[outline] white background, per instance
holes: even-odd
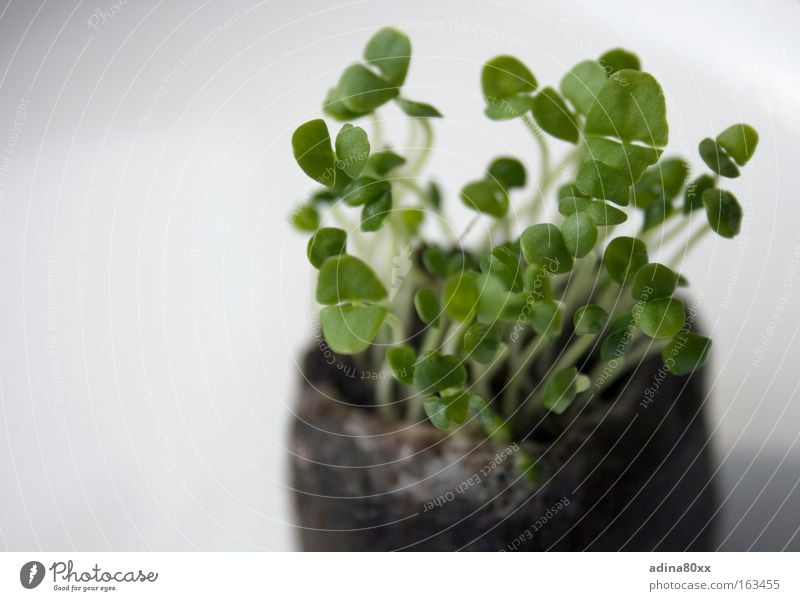
[[[289,230],[286,215],[312,186],[291,160],[289,138],[296,124],[318,115],[324,93],[379,26],[398,25],[411,35],[415,53],[405,93],[443,110],[431,169],[445,185],[448,206],[457,206],[457,191],[500,152],[519,154],[531,168],[537,164],[536,149],[519,123],[495,124],[484,118],[477,93],[480,65],[491,56],[507,52],[523,58],[541,82],[553,85],[572,64],[617,45],[634,49],[666,88],[673,150],[695,156],[696,141],[738,121],[749,121],[762,133],[760,150],[742,178],[730,183],[749,215],[742,235],[734,241],[708,240],[683,267],[703,298],[702,321],[715,340],[709,401],[716,454],[725,476],[724,548],[781,548],[796,529],[800,474],[798,368],[800,204],[797,149],[800,137],[800,7],[797,2],[572,2],[406,1],[128,2],[112,12],[113,2],[11,2],[0,9],[0,503],[0,547],[11,549],[87,550],[292,549],[294,544],[286,471],[286,435],[299,374],[295,364],[309,336],[311,281],[304,254],[305,238]],[[399,133],[395,108],[385,111],[389,133]]]

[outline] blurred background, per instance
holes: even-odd
[[[738,121],[750,122],[762,134],[759,150],[740,178],[727,186],[740,198],[747,216],[741,235],[732,241],[711,238],[684,263],[706,329],[715,340],[709,380],[709,426],[721,477],[721,549],[799,549],[800,469],[798,375],[800,311],[800,180],[796,177],[800,122],[800,5],[795,0],[671,2],[377,1],[89,1],[21,0],[2,4],[0,17],[0,547],[11,550],[287,550],[296,548],[287,472],[287,433],[299,377],[297,364],[310,339],[314,307],[304,237],[292,231],[286,217],[313,187],[291,158],[290,135],[297,124],[319,115],[323,96],[377,28],[393,24],[410,34],[415,51],[405,93],[442,110],[430,172],[438,175],[457,228],[469,218],[458,209],[457,191],[499,153],[515,153],[535,170],[536,146],[519,122],[493,123],[483,116],[478,80],[481,64],[496,54],[514,54],[530,66],[542,85],[554,85],[573,64],[619,45],[634,50],[665,88],[671,127],[671,150],[696,159],[696,142]],[[386,130],[401,150],[405,139],[398,110],[383,109]]]

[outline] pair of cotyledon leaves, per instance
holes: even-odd
[[[407,115],[414,117],[441,117],[440,113],[431,105],[406,99],[400,97],[400,90],[405,81],[411,59],[411,44],[408,36],[394,28],[388,27],[380,30],[369,39],[364,51],[365,64],[361,63],[354,64],[345,69],[335,87],[330,90],[323,106],[325,112],[336,119],[342,121],[352,120],[371,113],[377,108],[393,99]]]

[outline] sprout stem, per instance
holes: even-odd
[[[684,246],[680,246],[673,255],[666,263],[667,266],[677,265],[703,238],[708,233],[712,231],[710,225],[706,222],[699,228],[695,232],[688,240]]]

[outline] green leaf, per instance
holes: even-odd
[[[588,213],[594,221],[597,226],[616,225],[627,221],[627,215],[625,212],[615,208],[605,202],[588,199],[583,197],[566,196],[559,199],[559,212],[563,215],[567,217],[576,213],[584,211]]]
[[[321,188],[314,192],[310,197],[310,202],[317,204],[331,203],[336,201],[339,197],[335,190],[328,188]]]
[[[417,314],[424,324],[428,324],[435,328],[439,328],[439,317],[441,310],[439,301],[435,294],[428,288],[422,287],[416,293],[414,299],[414,303]]]
[[[588,157],[595,161],[602,162],[624,177],[628,183],[637,182],[649,166],[657,162],[662,152],[660,149],[621,142],[607,138],[595,136],[586,136],[585,140]]]
[[[591,201],[586,210],[598,226],[605,226],[621,224],[627,220],[627,214],[624,212],[602,201]]]
[[[479,363],[486,364],[491,363],[498,351],[501,341],[501,330],[497,323],[488,324],[478,323],[474,323],[464,332],[463,346],[469,357]]]
[[[408,234],[413,237],[418,235],[421,226],[425,217],[425,210],[418,208],[405,208],[396,210],[399,221],[401,223]]]
[[[290,223],[300,231],[311,232],[315,231],[319,226],[320,220],[318,210],[312,205],[299,205],[294,211],[290,217]]]
[[[451,318],[461,321],[467,321],[472,317],[477,309],[478,299],[481,293],[474,274],[464,271],[449,277],[445,282],[443,288],[444,309]]]
[[[460,425],[464,423],[469,415],[470,399],[470,395],[463,391],[442,397],[442,401],[446,407],[445,414],[452,424]]]
[[[370,144],[366,133],[362,128],[354,126],[350,124],[345,124],[341,129],[337,136],[335,144],[336,148],[337,165],[352,179],[357,178],[368,161],[370,150]]]
[[[531,110],[533,103],[533,98],[523,94],[501,98],[495,98],[491,100],[484,111],[487,117],[493,120],[500,121],[513,119],[521,116]]]
[[[647,250],[645,243],[635,238],[621,236],[613,239],[606,248],[603,258],[604,265],[611,278],[622,285],[626,285],[632,279],[636,272],[649,262]]]
[[[740,175],[740,171],[736,164],[722,147],[714,140],[710,138],[705,138],[700,143],[698,149],[701,158],[710,169],[716,173],[724,177],[735,178]]]
[[[520,241],[525,260],[529,263],[534,263],[544,266],[553,273],[557,274],[570,272],[573,266],[573,259],[566,247],[561,231],[554,224],[538,224],[529,227],[521,234]]]
[[[526,94],[535,91],[537,84],[536,79],[527,67],[516,58],[506,55],[501,55],[492,59],[485,64],[481,73],[481,84],[484,96],[490,104],[493,99],[504,99],[520,94]]]
[[[437,396],[426,399],[423,403],[423,407],[426,415],[434,426],[435,427],[440,430],[447,431],[451,426],[451,422],[446,414],[447,407],[442,398]]]
[[[446,277],[449,275],[448,266],[448,258],[446,253],[438,246],[432,245],[424,248],[421,253],[423,266],[432,275],[440,277]]]
[[[466,369],[459,358],[453,355],[443,355],[436,351],[425,353],[417,362],[414,370],[413,385],[420,394],[429,394],[439,392],[446,389],[463,385],[466,380],[467,374]]]
[[[380,177],[383,177],[393,170],[402,165],[406,162],[405,158],[389,150],[384,150],[371,155],[365,168]]]
[[[345,203],[351,206],[361,206],[379,198],[391,190],[391,186],[389,182],[385,180],[381,180],[368,176],[362,176],[351,182],[343,191],[342,199]]]
[[[320,313],[320,318],[323,335],[331,349],[336,353],[353,354],[361,352],[367,348],[373,341],[388,312],[386,307],[366,306],[340,305],[323,308]]]
[[[573,183],[568,183],[560,186],[557,192],[557,198],[559,199],[572,196],[573,197],[584,197]]]
[[[473,393],[470,397],[470,408],[477,417],[484,429],[487,435],[493,440],[501,444],[506,444],[510,442],[512,438],[512,434],[508,424],[502,417],[493,412],[488,402],[482,396]]]
[[[578,143],[579,133],[575,118],[560,95],[553,88],[545,87],[533,98],[532,113],[539,126],[546,132],[559,139],[574,143]]]
[[[556,414],[561,415],[567,410],[574,400],[577,394],[576,387],[576,380],[578,373],[577,368],[573,366],[563,369],[552,376],[549,381],[545,389],[543,405],[547,409]]]
[[[602,331],[605,327],[609,317],[606,311],[598,305],[589,304],[578,308],[573,315],[573,320],[574,330],[576,335],[587,335],[596,334]]]
[[[688,214],[695,210],[703,207],[703,201],[702,197],[705,191],[714,188],[716,184],[716,179],[710,175],[706,174],[702,174],[690,183],[686,188],[684,196],[683,213]]]
[[[346,253],[346,243],[347,235],[345,231],[341,229],[328,227],[319,229],[309,240],[307,246],[307,256],[312,265],[316,268],[319,269],[327,258]]]
[[[360,229],[365,232],[373,232],[378,230],[392,211],[392,197],[390,189],[379,197],[372,200],[365,204],[362,210]]]
[[[507,195],[503,188],[491,181],[483,180],[467,184],[461,191],[461,201],[468,207],[479,212],[491,215],[497,217],[501,217],[505,216],[508,210],[509,203]]]
[[[682,158],[672,157],[663,160],[646,171],[640,180],[634,186],[633,200],[637,207],[646,209],[658,201],[670,201],[679,195],[688,176],[689,172],[688,166]]]
[[[559,198],[558,207],[561,214],[565,216],[569,216],[582,211],[586,211],[591,203],[591,199],[580,196],[564,196]]]
[[[323,111],[330,116],[339,121],[344,121],[353,120],[368,113],[369,111],[360,112],[352,110],[344,103],[342,93],[338,86],[330,88],[323,103]]]
[[[605,164],[600,162],[588,160],[584,162],[577,175],[575,185],[581,193],[587,196],[609,200],[623,206],[628,204],[630,195],[629,184],[625,176],[621,175]]]
[[[670,338],[679,332],[685,326],[685,312],[683,303],[679,299],[669,298],[662,298],[641,303],[639,310],[634,312],[637,326],[647,335],[653,338]]]
[[[491,274],[481,274],[476,277],[479,293],[477,309],[478,317],[482,322],[491,323],[498,321],[517,321],[526,317],[522,315],[527,296],[523,293],[514,293],[507,291],[498,278]]]
[[[368,63],[376,67],[387,81],[398,87],[404,83],[409,66],[411,54],[411,44],[407,35],[395,28],[387,27],[380,30],[372,36],[365,47],[364,56]]]
[[[551,300],[553,295],[549,272],[540,265],[534,263],[527,266],[523,275],[523,282],[525,290],[530,294],[531,299],[535,301],[542,300]]]
[[[639,141],[651,146],[666,146],[668,142],[668,126],[666,116],[666,106],[663,91],[653,76],[645,72],[628,69],[624,69],[617,72],[609,78],[600,90],[587,116],[585,128],[586,135],[598,135],[615,137],[625,142]]]
[[[618,329],[614,329],[609,335],[605,337],[601,345],[601,359],[604,361],[610,361],[621,358],[629,349],[633,338],[628,328],[622,328]]]
[[[468,416],[471,396],[465,392],[460,392],[442,397],[432,397],[423,402],[423,406],[426,414],[436,428],[443,430],[447,430],[453,425],[459,425],[464,423]]]
[[[299,126],[294,132],[292,138],[292,146],[295,159],[300,167],[308,176],[322,184],[329,187],[333,186],[335,179],[335,156],[332,148],[327,126],[322,119],[315,119]]]
[[[477,273],[480,269],[478,260],[470,253],[462,249],[456,249],[451,251],[447,259],[447,271],[446,275],[451,275],[459,273],[466,270],[470,270]]]
[[[493,249],[491,253],[486,253],[480,257],[480,268],[482,273],[490,273],[496,276],[503,284],[506,289],[518,292],[522,289],[522,267],[520,263],[520,257],[512,251],[507,246],[500,246]]]
[[[689,332],[679,332],[662,350],[662,359],[670,372],[676,375],[688,375],[701,367],[707,362],[712,341],[702,336]]]
[[[743,166],[748,162],[755,152],[759,139],[758,133],[752,126],[745,124],[736,124],[731,126],[718,135],[716,139],[717,144],[721,147],[735,160],[738,165]]]
[[[609,76],[619,71],[624,69],[641,70],[641,65],[639,58],[631,52],[620,48],[615,48],[606,52],[598,59],[598,63],[605,69]]]
[[[634,299],[639,300],[646,301],[670,297],[673,293],[678,284],[679,276],[667,266],[657,263],[649,263],[638,270],[634,275],[631,288],[631,294]]]
[[[436,211],[440,211],[442,206],[442,196],[439,187],[435,182],[431,181],[429,184],[428,189],[427,200],[431,207]]]
[[[712,229],[721,236],[727,238],[733,238],[740,232],[742,217],[743,216],[742,209],[735,196],[729,192],[714,188],[705,191],[702,197],[707,216],[708,221]]]
[[[378,76],[361,64],[354,64],[347,68],[343,73],[337,85],[343,104],[349,109],[357,113],[368,113],[396,97],[399,93],[398,88],[388,81]]]
[[[365,263],[356,257],[349,255],[338,255],[326,259],[322,264],[318,276],[316,298],[320,304],[330,305],[346,301],[381,301],[387,296],[387,291],[373,270]]]
[[[392,370],[394,377],[403,384],[412,385],[416,359],[416,354],[413,348],[408,345],[399,345],[389,348],[386,355],[387,362]]]
[[[441,118],[442,115],[436,108],[429,104],[401,98],[397,98],[396,102],[403,112],[410,117],[421,118]]]
[[[606,72],[597,61],[587,60],[576,64],[564,77],[560,83],[560,89],[562,93],[575,107],[583,115],[588,114],[597,97],[607,80]]]
[[[526,183],[526,172],[522,163],[518,160],[512,157],[499,157],[492,162],[488,169],[489,178],[493,180],[496,184],[507,190],[517,187],[524,187]]]
[[[674,212],[674,208],[671,201],[660,198],[644,209],[644,218],[642,230],[645,231],[663,224]]]
[[[562,313],[557,302],[550,300],[536,301],[531,308],[529,320],[534,331],[541,336],[548,336],[553,338],[561,334],[563,324]]]
[[[597,227],[591,216],[586,212],[578,212],[567,217],[560,228],[567,251],[575,258],[580,258],[585,256],[593,249],[598,237]]]

